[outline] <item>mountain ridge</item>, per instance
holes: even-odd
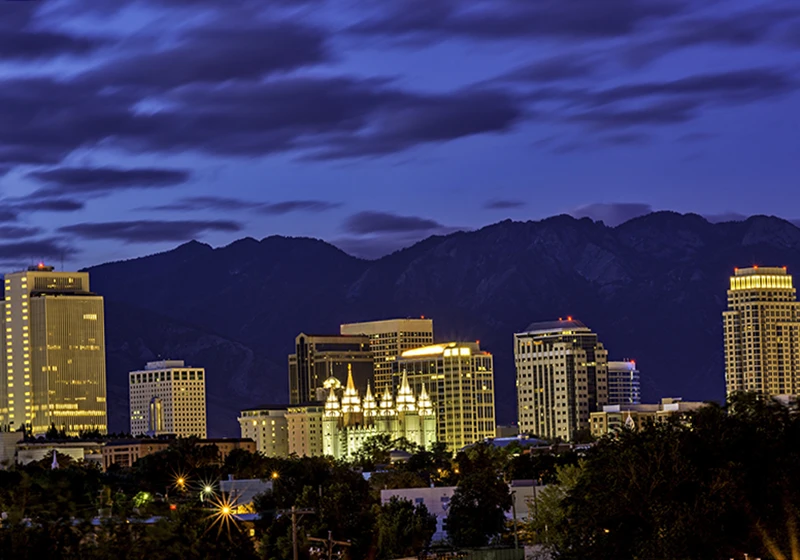
[[[611,227],[599,222],[562,215],[536,221],[517,222],[506,220],[476,230],[433,237],[376,260],[358,259],[323,240],[269,236],[259,241],[248,237],[218,248],[192,241],[160,254],[90,267],[93,290],[145,316],[151,313],[165,335],[149,339],[133,353],[135,333],[125,328],[125,315],[105,314],[109,330],[109,385],[122,395],[128,367],[145,354],[162,355],[166,349],[182,348],[188,362],[207,368],[209,400],[213,398],[218,417],[210,417],[210,433],[236,435],[236,414],[244,407],[287,400],[286,358],[299,331],[336,332],[340,323],[400,316],[433,317],[436,339],[481,340],[482,348],[494,353],[499,421],[515,420],[515,401],[512,334],[532,322],[573,315],[597,332],[614,359],[636,358],[642,370],[644,398],[652,401],[662,396],[681,396],[688,399],[721,399],[724,394],[721,318],[729,276],[734,267],[753,263],[783,265],[800,271],[800,230],[788,220],[758,215],[741,222],[711,223],[699,215],[657,212]],[[186,345],[187,330],[220,348],[213,352]],[[125,412],[112,412],[112,424],[124,429]],[[148,330],[147,319],[140,319],[140,328]]]

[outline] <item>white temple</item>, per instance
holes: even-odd
[[[352,374],[348,373],[347,383],[341,397],[337,396],[335,386],[330,384],[329,394],[325,403],[323,419],[323,454],[339,459],[354,456],[368,438],[381,434],[389,434],[391,440],[403,438],[426,449],[436,442],[436,418],[433,404],[423,384],[418,398],[414,394],[404,373],[396,400],[388,390],[377,401],[368,384],[363,401],[355,388]]]

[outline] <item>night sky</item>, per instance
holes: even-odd
[[[564,213],[601,219],[611,225],[655,209],[695,212],[717,221],[758,213],[800,219],[800,1],[680,0],[82,0],[0,1],[0,266],[6,271],[43,259],[74,268],[162,251],[193,238],[220,246],[247,235],[259,239],[273,234],[320,237],[357,256],[376,257],[430,235],[475,228],[505,219],[528,220]]]

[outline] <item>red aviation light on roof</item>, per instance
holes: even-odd
[[[572,321],[573,320],[572,316],[568,316],[567,319],[568,321]]]
[[[753,265],[753,269],[757,270],[758,269],[758,265]]]
[[[45,268],[45,264],[43,262],[39,262],[37,266],[38,266],[39,269],[43,269]]]

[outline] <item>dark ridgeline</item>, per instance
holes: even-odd
[[[239,434],[235,418],[243,407],[287,401],[287,357],[299,332],[337,333],[339,323],[407,316],[432,317],[437,340],[481,340],[481,346],[494,354],[499,422],[516,420],[512,334],[533,322],[574,315],[598,334],[612,360],[635,358],[642,373],[643,403],[666,395],[695,400],[724,398],[721,319],[729,277],[734,267],[754,264],[785,266],[800,279],[800,229],[785,220],[758,216],[743,222],[711,224],[700,216],[659,212],[610,228],[590,220],[559,216],[536,222],[502,222],[476,231],[431,238],[377,261],[361,261],[318,239],[271,237],[259,241],[248,238],[218,249],[193,241],[166,253],[90,268],[94,290],[106,297],[110,430],[127,429],[127,372],[157,357],[183,359],[207,368],[210,436]]]

